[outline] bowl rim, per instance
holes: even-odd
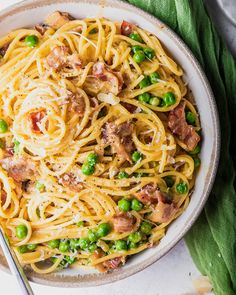
[[[107,284],[124,279],[141,271],[154,263],[169,252],[184,236],[189,230],[195,222],[202,211],[212,189],[216,175],[220,156],[220,122],[216,102],[209,82],[200,64],[191,51],[181,38],[167,25],[156,17],[133,5],[119,0],[105,0],[105,6],[119,8],[126,10],[131,11],[140,15],[148,22],[161,27],[165,26],[165,32],[172,41],[176,43],[178,47],[182,49],[185,55],[193,65],[205,89],[212,113],[213,124],[214,128],[214,146],[211,155],[211,162],[212,164],[208,172],[207,177],[208,181],[205,185],[205,190],[201,197],[201,201],[194,214],[185,221],[185,225],[183,231],[180,233],[163,249],[157,253],[155,253],[144,261],[136,265],[132,268],[123,270],[122,272],[115,271],[105,274],[92,274],[86,275],[86,279],[79,280],[80,275],[67,276],[54,273],[45,275],[39,275],[31,270],[27,269],[26,273],[30,281],[38,284],[50,286],[70,288],[87,287],[97,286]],[[57,0],[56,3],[52,0],[21,0],[20,2],[10,5],[4,9],[0,10],[0,22],[9,16],[13,15],[28,9],[44,7],[44,6],[54,4],[73,3],[84,4],[93,4],[102,6],[102,0]],[[10,272],[4,257],[0,255],[0,269],[6,272],[10,273]]]

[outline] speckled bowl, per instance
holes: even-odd
[[[86,271],[78,269],[67,269],[56,273],[45,275],[40,275],[27,270],[27,274],[30,280],[34,282],[46,285],[66,287],[81,287],[99,285],[113,282],[122,279],[142,270],[159,259],[169,251],[186,233],[194,223],[203,208],[212,187],[217,168],[220,146],[220,137],[218,116],[216,106],[212,92],[208,82],[198,63],[191,52],[186,46],[167,26],[157,19],[139,9],[120,1],[114,0],[105,0],[101,6],[98,0],[77,0],[27,0],[8,8],[0,13],[0,17],[1,35],[17,28],[30,26],[42,22],[45,16],[56,10],[69,12],[74,16],[80,18],[96,16],[103,16],[110,19],[122,21],[124,19],[137,24],[141,27],[153,33],[164,43],[166,47],[177,61],[184,68],[186,80],[194,95],[200,115],[204,139],[201,154],[202,164],[196,182],[195,190],[191,198],[190,204],[185,212],[175,221],[170,226],[165,237],[161,241],[159,245],[143,252],[128,260],[127,264],[123,267],[109,274],[100,274],[94,271]],[[0,258],[1,268],[8,272],[8,268],[4,258],[1,253]]]

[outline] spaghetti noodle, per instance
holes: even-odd
[[[31,29],[21,29],[11,32],[0,39],[1,56],[0,73],[0,118],[1,158],[0,179],[1,189],[0,222],[21,263],[32,267],[37,273],[48,273],[70,265],[77,266],[95,267],[103,272],[119,267],[129,257],[158,243],[165,233],[169,224],[181,214],[188,205],[199,161],[200,122],[189,92],[182,79],[183,71],[165,51],[156,36],[128,22],[118,23],[102,18],[73,19],[66,13],[55,12],[47,18],[46,23]],[[43,267],[36,263],[46,261]]]

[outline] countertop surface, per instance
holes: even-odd
[[[140,295],[173,295],[196,294],[192,282],[195,279],[201,275],[196,268],[191,258],[183,240],[182,240],[164,257],[143,271],[124,280],[107,285],[97,287],[74,289],[69,289],[55,288],[32,284],[32,287],[36,295],[45,295],[50,294],[65,295],[73,295],[77,294],[84,295]],[[234,55],[236,55],[236,28],[229,22],[225,16],[219,9],[215,0],[206,0],[211,15],[216,23],[218,29]],[[12,276],[0,270],[0,282],[1,290],[7,290],[7,294],[12,295],[16,295],[20,294],[17,284]],[[0,10],[12,4],[21,1],[17,0],[0,0]]]

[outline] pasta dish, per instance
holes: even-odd
[[[129,257],[157,244],[165,234],[170,223],[184,212],[189,203],[200,161],[199,155],[201,138],[199,118],[191,92],[183,80],[183,70],[170,56],[156,36],[127,21],[116,22],[103,18],[74,19],[67,13],[57,11],[47,17],[44,23],[31,28],[16,29],[0,39],[0,217],[0,223],[21,264],[30,266],[36,273],[49,273],[65,267],[93,267],[102,272],[110,271],[123,265]]]

